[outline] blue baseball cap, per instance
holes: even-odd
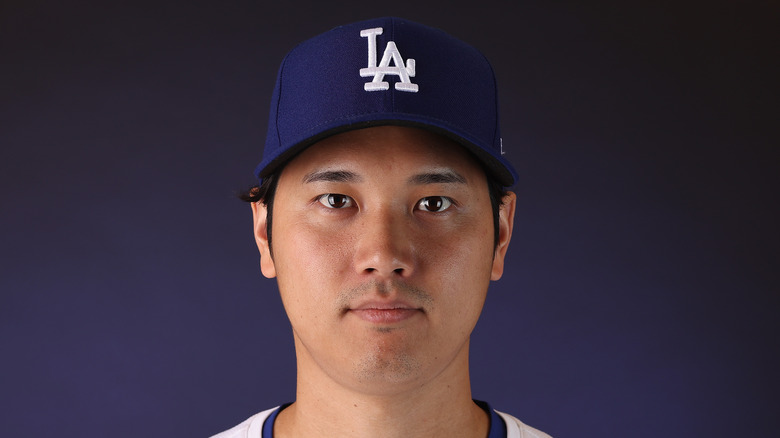
[[[255,174],[261,181],[305,148],[329,136],[346,131],[384,125],[397,125],[423,128],[448,137],[471,151],[504,187],[512,186],[517,179],[517,173],[505,157],[500,133],[496,82],[492,68],[483,54],[471,46],[437,29],[394,17],[386,17],[338,27],[301,43],[288,53],[280,66],[271,102],[267,136],[262,162],[256,167]]]

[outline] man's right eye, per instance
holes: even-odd
[[[318,199],[318,202],[328,208],[337,209],[352,207],[354,203],[352,199],[348,196],[340,194],[331,194],[333,193],[321,195]]]

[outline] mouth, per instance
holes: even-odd
[[[401,281],[387,282],[382,282],[374,280],[363,284],[349,290],[340,297],[340,307],[344,316],[356,317],[366,323],[386,328],[407,322],[410,320],[426,314],[433,301],[430,295],[420,288]]]
[[[368,302],[360,305],[354,308],[350,308],[347,312],[356,316],[360,319],[369,323],[382,325],[395,324],[402,322],[422,313],[422,309],[400,302],[388,302],[384,303],[378,302]]]

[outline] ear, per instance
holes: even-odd
[[[268,278],[272,278],[276,277],[276,272],[274,263],[271,254],[267,232],[267,209],[264,203],[259,202],[252,202],[251,205],[253,215],[254,231],[255,238],[261,257],[261,271],[264,276]]]
[[[497,280],[501,278],[503,273],[505,257],[512,234],[516,204],[516,195],[512,192],[507,192],[507,195],[503,198],[503,202],[499,209],[499,216],[498,225],[499,229],[497,246],[495,250],[491,274],[491,280]]]

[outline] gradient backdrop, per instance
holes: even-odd
[[[504,144],[520,173],[517,225],[504,279],[494,284],[473,340],[473,394],[557,437],[771,437],[780,430],[778,312],[778,182],[777,125],[778,8],[774,2],[623,2],[481,1],[428,3],[421,1],[197,1],[183,2],[2,0],[0,14],[0,434],[5,437],[205,437],[236,424],[257,411],[293,400],[295,372],[291,333],[273,282],[262,278],[251,232],[250,208],[232,196],[250,183],[264,142],[268,103],[280,58],[297,42],[341,24],[381,15],[397,15],[444,29],[480,48],[494,64],[500,85]]]

